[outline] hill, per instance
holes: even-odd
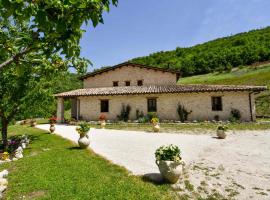
[[[184,78],[180,78],[178,82],[180,84],[215,84],[220,85],[218,84],[229,85],[267,85],[269,90],[270,86],[270,64],[267,65],[255,66],[250,66],[237,68],[228,73],[209,73],[209,74],[193,76]],[[266,91],[256,96],[257,115],[262,116],[270,116],[270,92]]]
[[[231,36],[218,39],[201,44],[186,48],[178,47],[174,50],[170,51],[163,51],[151,54],[148,56],[131,59],[131,62],[164,68],[168,68],[180,70],[183,76],[187,76],[210,73],[211,72],[216,72],[229,71],[233,68],[237,67],[270,60],[270,26],[265,28],[251,31]]]

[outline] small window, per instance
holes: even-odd
[[[128,86],[130,86],[130,81],[125,81],[125,85]]]
[[[101,107],[101,112],[109,112],[109,100],[101,100],[101,105],[100,103]]]
[[[212,97],[212,111],[222,111],[222,97]]]
[[[113,84],[114,87],[117,87],[118,85],[118,81],[114,81]]]
[[[138,80],[137,83],[138,86],[142,86],[143,85],[143,81],[142,80]]]
[[[147,103],[149,104],[147,104],[148,108],[148,112],[156,112],[157,110],[157,99],[155,98],[150,98],[152,99],[148,99]]]

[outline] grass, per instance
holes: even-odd
[[[258,67],[251,67],[249,66],[241,68],[238,68],[228,73],[213,73],[202,75],[193,76],[179,79],[178,84],[214,84],[221,85],[219,84],[226,85],[253,85],[268,86],[270,89],[270,65],[263,65]],[[257,111],[258,115],[266,116],[270,116],[270,91],[265,91],[267,92],[263,92],[256,96],[256,101]]]
[[[218,125],[217,123],[207,123],[201,122],[203,123],[161,123],[160,125],[161,129],[160,132],[173,132],[175,133],[183,131],[194,131],[202,133],[204,133],[208,131],[215,131]],[[125,130],[153,132],[151,124],[143,123],[112,123],[106,125],[106,129]],[[267,123],[240,123],[228,124],[229,131],[230,130],[265,130],[270,129],[270,123],[269,124],[266,120]],[[96,124],[91,124],[91,127],[96,128],[100,128],[100,125]]]
[[[174,199],[174,196],[168,184],[156,185],[143,181],[140,177],[132,176],[123,168],[113,164],[92,152],[88,150],[82,150],[76,147],[76,145],[56,135],[51,135],[44,131],[37,129],[24,126],[11,126],[9,130],[9,135],[26,134],[31,135],[32,141],[28,148],[24,152],[24,158],[18,161],[4,164],[0,166],[1,171],[6,167],[10,173],[8,179],[9,182],[7,191],[5,193],[5,198],[9,200],[18,199],[52,199],[56,200],[69,199],[135,199]]]

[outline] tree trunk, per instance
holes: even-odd
[[[2,139],[5,152],[6,151],[8,146],[7,136],[8,122],[5,118],[1,118],[2,130],[1,129]]]

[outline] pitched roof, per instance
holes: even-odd
[[[105,72],[106,72],[120,68],[125,66],[129,66],[143,68],[155,70],[159,71],[172,73],[175,74],[180,74],[180,72],[175,70],[162,68],[150,66],[139,64],[129,62],[125,62],[111,67],[107,67],[103,69],[98,70],[93,72],[90,72],[85,75],[81,76],[80,79],[82,80],[89,77],[104,73]]]
[[[262,91],[267,90],[267,86],[251,86],[231,85],[170,85],[166,86],[136,86],[114,87],[92,88],[79,89],[71,91],[61,93],[54,95],[57,97],[65,97],[88,96],[99,96],[122,95],[127,95],[146,94],[150,94],[173,93],[181,93],[204,92],[214,92],[237,91],[243,91],[258,92]]]

